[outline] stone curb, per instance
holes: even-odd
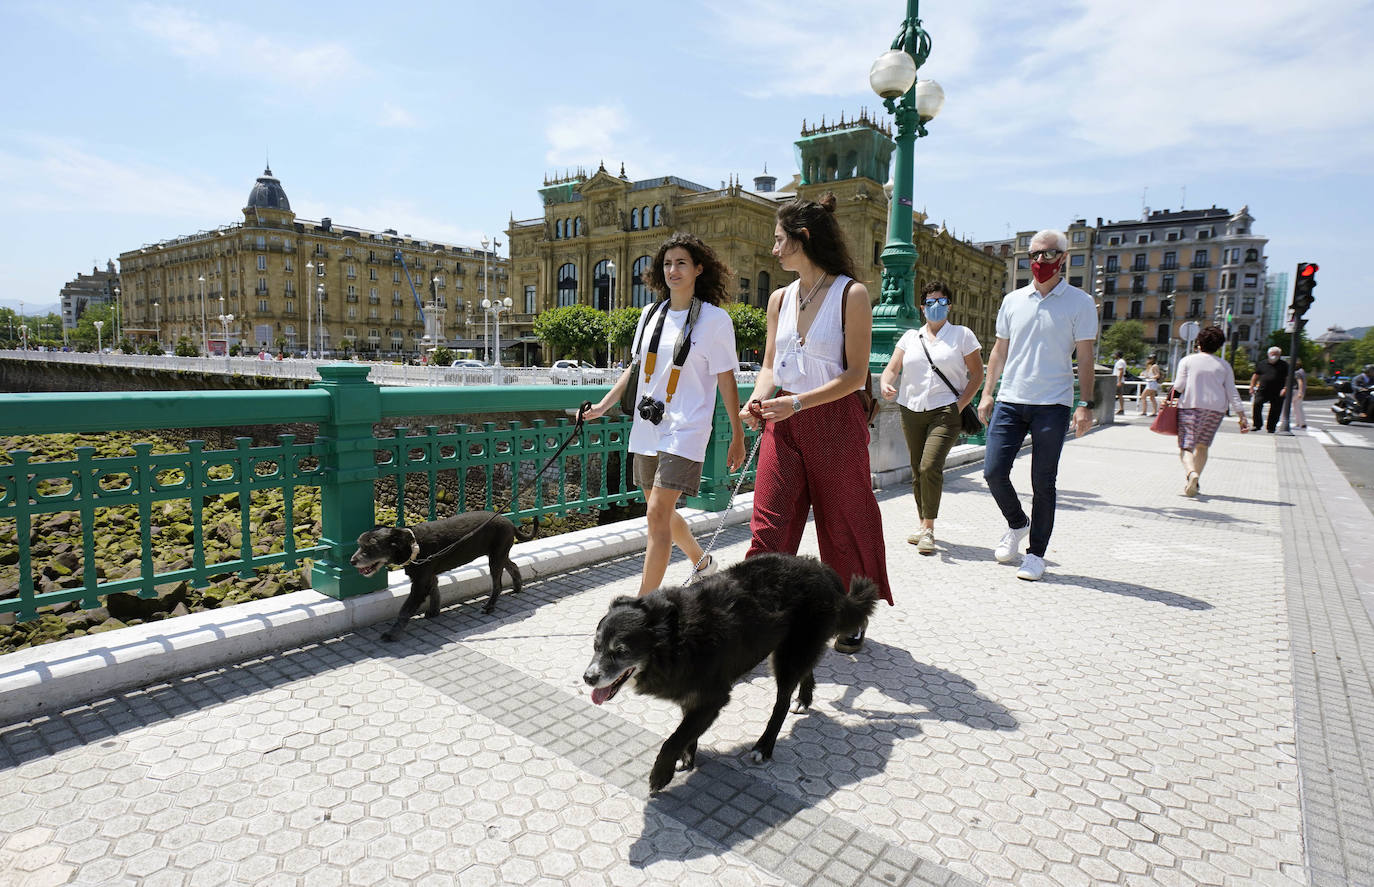
[[[387,588],[343,602],[306,590],[261,600],[20,650],[0,657],[0,725],[71,707],[83,701],[331,638],[393,619],[409,590],[409,580],[403,570],[391,571]],[[564,574],[576,568],[642,551],[647,537],[647,519],[639,517],[607,526],[589,528],[517,545],[511,553],[525,581]],[[491,589],[486,562],[473,562],[441,577],[440,592],[445,606],[487,595]],[[684,508],[681,512],[695,534],[713,533],[723,513]],[[725,512],[727,525],[748,521],[752,508],[752,494],[744,494]]]

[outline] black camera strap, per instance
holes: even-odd
[[[702,301],[694,296],[688,310],[688,316],[674,346],[673,359],[665,401],[667,404],[672,401],[680,375],[681,368],[685,365],[691,346],[691,335],[700,313]],[[655,370],[657,355],[668,311],[664,309],[660,314],[644,358],[644,376],[643,383],[647,386]],[[666,298],[659,303],[666,307],[670,299]],[[645,323],[652,321],[652,315]]]

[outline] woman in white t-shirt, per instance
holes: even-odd
[[[922,328],[905,331],[881,377],[881,394],[888,401],[899,400],[901,420],[913,474],[912,487],[921,527],[907,539],[923,555],[935,554],[934,528],[943,491],[943,474],[946,457],[962,431],[960,412],[970,403],[985,377],[980,345],[971,329],[946,321],[953,298],[952,290],[942,282],[930,282],[922,288],[921,307],[927,322]]]
[[[628,449],[634,454],[635,479],[644,491],[647,506],[648,538],[639,594],[644,595],[657,588],[664,578],[674,542],[689,557],[698,573],[715,572],[715,559],[703,560],[704,554],[676,509],[679,496],[697,494],[719,388],[733,430],[726,463],[731,472],[743,465],[745,451],[738,392],[734,374],[738,366],[733,323],[720,304],[727,299],[732,273],[698,237],[679,231],[662,244],[644,276],[644,283],[663,297],[641,313],[636,336],[639,363],[629,366],[604,398],[584,415],[588,419],[598,419],[619,401],[637,365],[639,374],[639,404],[633,419]]]

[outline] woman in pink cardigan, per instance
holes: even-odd
[[[1176,398],[1179,409],[1179,443],[1181,460],[1187,474],[1183,496],[1194,497],[1199,493],[1199,479],[1208,457],[1209,449],[1228,407],[1237,413],[1241,433],[1247,432],[1249,427],[1235,382],[1233,367],[1215,354],[1225,341],[1225,333],[1215,325],[1200,331],[1197,340],[1198,352],[1188,356],[1179,362],[1171,397]]]

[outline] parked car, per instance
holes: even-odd
[[[549,371],[549,375],[554,383],[580,384],[584,381],[599,381],[602,371],[588,362],[569,359],[562,359],[554,362]]]
[[[455,359],[451,365],[452,368],[466,368],[485,369],[489,367],[481,360],[471,358]]]
[[[739,372],[757,372],[761,370],[761,365],[759,362],[751,361],[745,361],[743,362],[739,362],[738,366]]]

